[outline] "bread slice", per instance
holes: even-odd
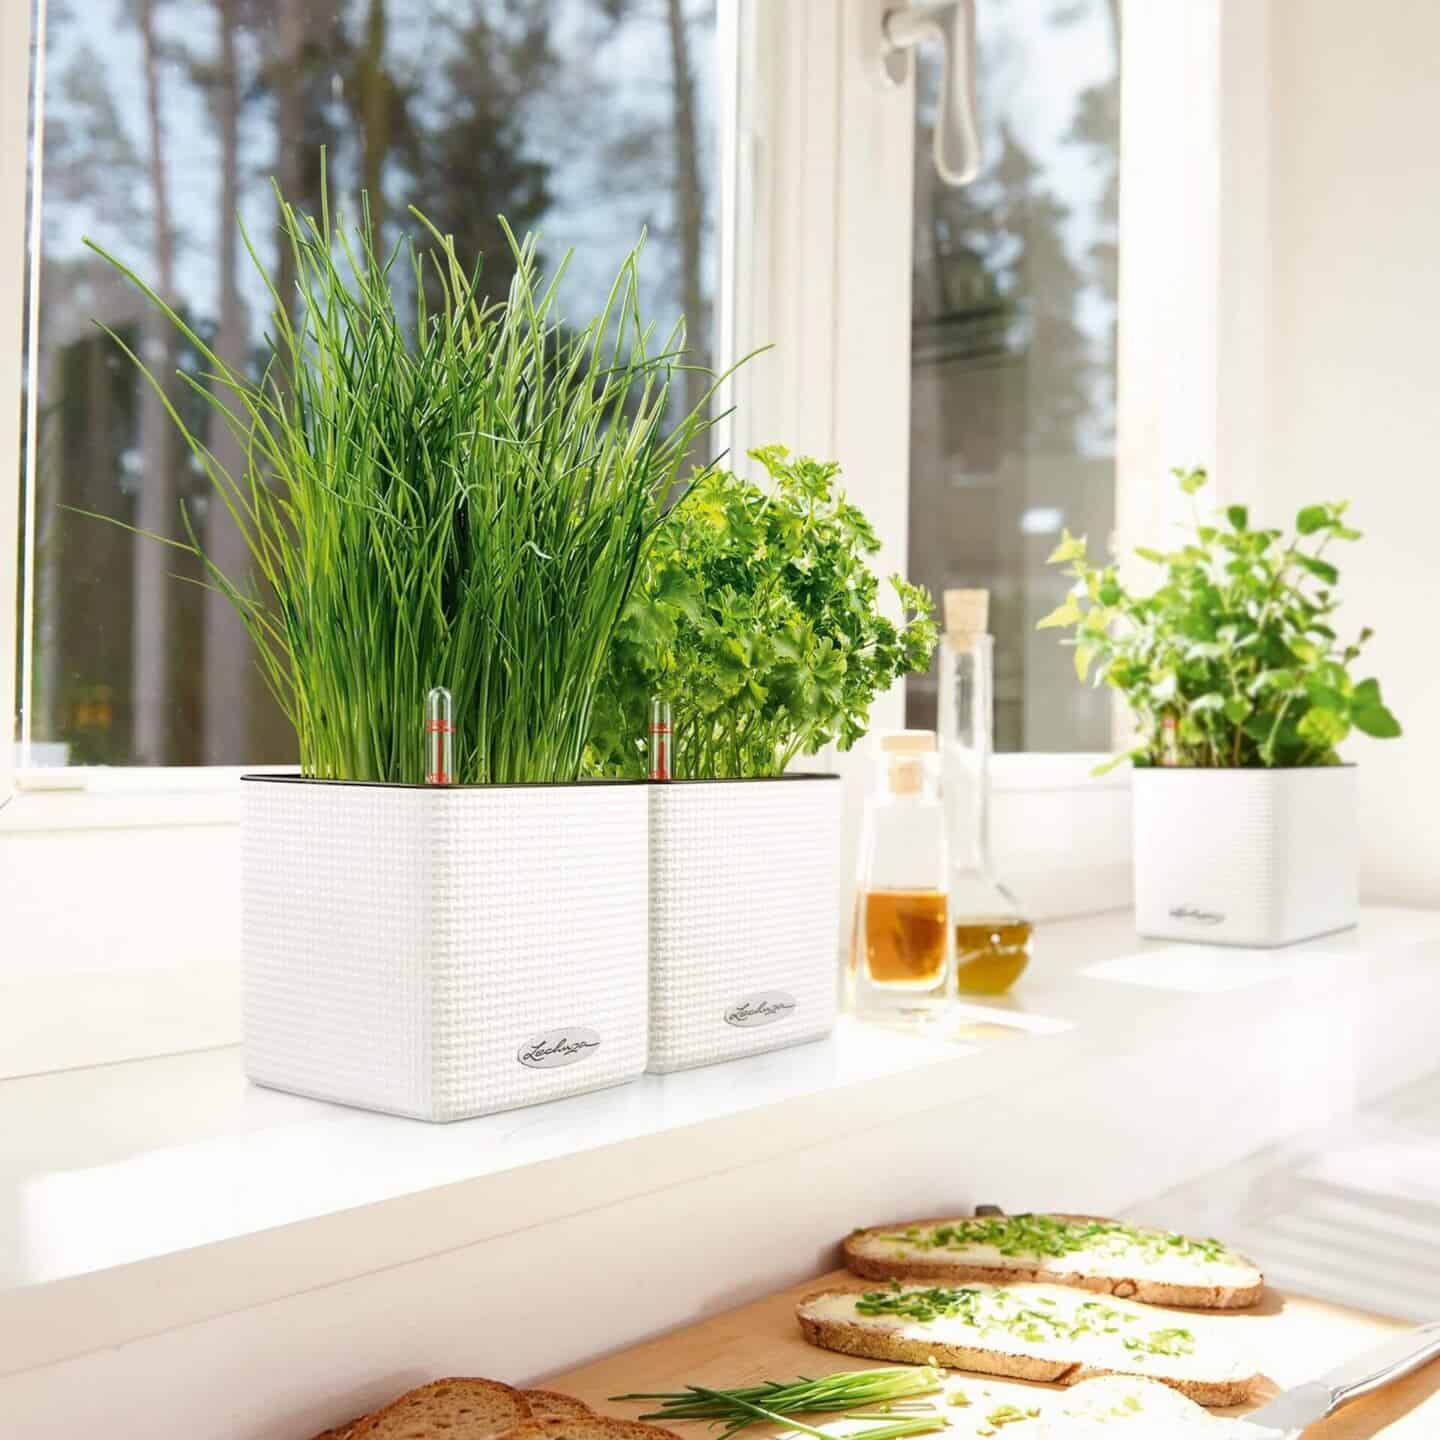
[[[502,1440],[680,1440],[676,1432],[644,1422],[610,1418],[592,1414],[585,1416],[555,1416],[533,1419],[505,1432]]]
[[[532,1411],[520,1392],[497,1381],[472,1378],[448,1378],[429,1383],[408,1392],[353,1425],[345,1440],[488,1440],[527,1421]]]
[[[560,1417],[579,1418],[593,1416],[595,1412],[584,1402],[573,1397],[556,1391],[544,1389],[527,1389],[520,1392],[529,1407],[533,1418],[549,1418]]]
[[[1079,1440],[1093,1436],[1095,1440],[1139,1440],[1242,1440],[1282,1439],[1278,1432],[1214,1415],[1170,1388],[1152,1380],[1129,1377],[1109,1376],[1083,1381],[1043,1409],[1038,1429],[1029,1440]]]
[[[1044,1281],[1156,1304],[1227,1310],[1251,1307],[1262,1299],[1265,1278],[1255,1264],[1218,1243],[1092,1217],[1060,1214],[1025,1214],[922,1220],[855,1231],[843,1244],[847,1268],[863,1278],[942,1283]]]
[[[1184,1318],[1164,1315],[1118,1298],[1096,1298],[1074,1289],[1039,1283],[932,1288],[894,1284],[884,1290],[830,1290],[806,1297],[796,1309],[801,1329],[809,1343],[846,1354],[905,1363],[928,1363],[986,1374],[1067,1386],[1095,1376],[1111,1374],[1141,1375],[1166,1383],[1202,1405],[1221,1406],[1244,1403],[1259,1377],[1239,1358],[1173,1322]]]

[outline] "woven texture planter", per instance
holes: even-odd
[[[686,781],[650,786],[650,1071],[663,1072],[728,1060],[823,1037],[833,1028],[837,1008],[838,876],[842,786],[835,775],[794,775],[770,780]]]
[[[643,1072],[646,1056],[647,788],[640,784],[445,788],[313,781],[281,776],[250,776],[242,786],[244,1032],[246,1071],[254,1082],[295,1093],[427,1120],[452,1120],[539,1102],[626,1081]]]
[[[1149,937],[1271,948],[1347,928],[1358,921],[1355,768],[1337,766],[1285,770],[1139,769],[1133,773],[1136,911],[1138,932]]]

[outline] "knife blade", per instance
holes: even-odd
[[[1407,1375],[1440,1356],[1440,1321],[1434,1321],[1393,1337],[1322,1376],[1288,1390],[1258,1410],[1243,1417],[1243,1423],[1295,1436],[1355,1398],[1383,1387]]]

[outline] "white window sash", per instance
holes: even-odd
[[[30,4],[0,5],[0,727],[0,816],[15,792],[15,755],[9,731],[15,711],[16,643],[18,632],[15,615],[20,509],[20,408],[24,296],[25,210],[29,86]]]

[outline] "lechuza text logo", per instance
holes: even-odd
[[[539,1034],[526,1041],[516,1053],[519,1063],[529,1068],[558,1068],[574,1064],[587,1058],[597,1050],[601,1043],[601,1036],[592,1029],[581,1027],[568,1027]]]

